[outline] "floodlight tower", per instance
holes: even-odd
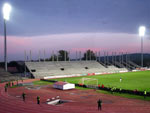
[[[145,35],[146,27],[144,26],[140,26],[139,29],[139,35],[141,38],[141,67],[143,67],[143,39]]]
[[[10,14],[11,10],[11,5],[7,3],[6,2],[3,6],[3,10],[2,8],[3,12],[4,26],[4,55],[5,67],[5,71],[7,71],[7,43],[6,30],[6,21],[10,20],[9,19]]]

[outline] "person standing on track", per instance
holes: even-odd
[[[41,97],[37,96],[37,104],[40,104],[40,98]]]
[[[25,100],[25,95],[26,95],[23,91],[22,96],[24,102]]]
[[[8,85],[6,84],[4,88],[5,88],[5,92],[7,92],[7,89]]]
[[[97,101],[98,106],[98,110],[102,110],[101,106],[102,102],[100,99]]]

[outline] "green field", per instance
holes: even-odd
[[[102,85],[103,84],[105,85],[103,86],[110,87],[114,87],[119,88],[121,87],[123,89],[128,89],[133,90],[138,89],[136,90],[141,91],[148,90],[146,91],[150,92],[150,71],[138,71],[140,72],[136,72],[120,73],[104,75],[87,76],[85,76],[84,77],[98,79],[98,84]],[[53,80],[62,81],[66,81],[72,83],[79,83],[79,80],[80,82],[83,77],[84,76],[81,77],[77,77],[67,78],[63,78],[55,79]],[[120,77],[122,78],[122,82],[120,82]]]

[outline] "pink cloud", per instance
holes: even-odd
[[[51,53],[50,52],[54,50],[55,51],[57,51],[61,49],[67,50],[73,52],[77,51],[75,50],[84,52],[88,49],[90,49],[96,52],[97,51],[102,51],[102,52],[106,51],[110,54],[113,52],[140,52],[140,44],[141,40],[140,39],[137,35],[133,34],[119,33],[71,33],[69,34],[59,34],[51,35],[37,36],[27,37],[11,36],[7,36],[7,41],[8,49],[9,59],[15,59],[16,55],[18,56],[17,59],[20,55],[20,59],[23,59],[24,51],[25,50],[27,50],[29,54],[29,50],[31,50],[33,51],[33,55],[36,59],[39,50],[43,51],[45,49],[47,56],[50,56]],[[149,47],[150,49],[150,39],[149,41],[146,37],[144,40],[144,51],[146,52],[150,52]],[[4,41],[2,36],[0,36],[0,54],[3,55],[4,45],[3,46]],[[1,60],[3,59],[1,58],[0,58]]]

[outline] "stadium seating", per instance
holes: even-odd
[[[8,72],[7,72],[2,68],[0,68],[0,82],[13,81],[19,79],[21,78],[19,77],[14,75]]]
[[[49,76],[54,76],[54,77],[62,75],[62,76],[69,75],[67,76],[72,75],[70,76],[74,75],[74,76],[78,74],[85,75],[86,73],[86,75],[90,73],[114,73],[122,71],[127,71],[127,69],[123,68],[118,68],[114,66],[111,66],[105,67],[98,62],[96,61],[52,61],[48,62],[26,62],[26,65],[31,73],[33,74],[35,78],[41,78]]]

